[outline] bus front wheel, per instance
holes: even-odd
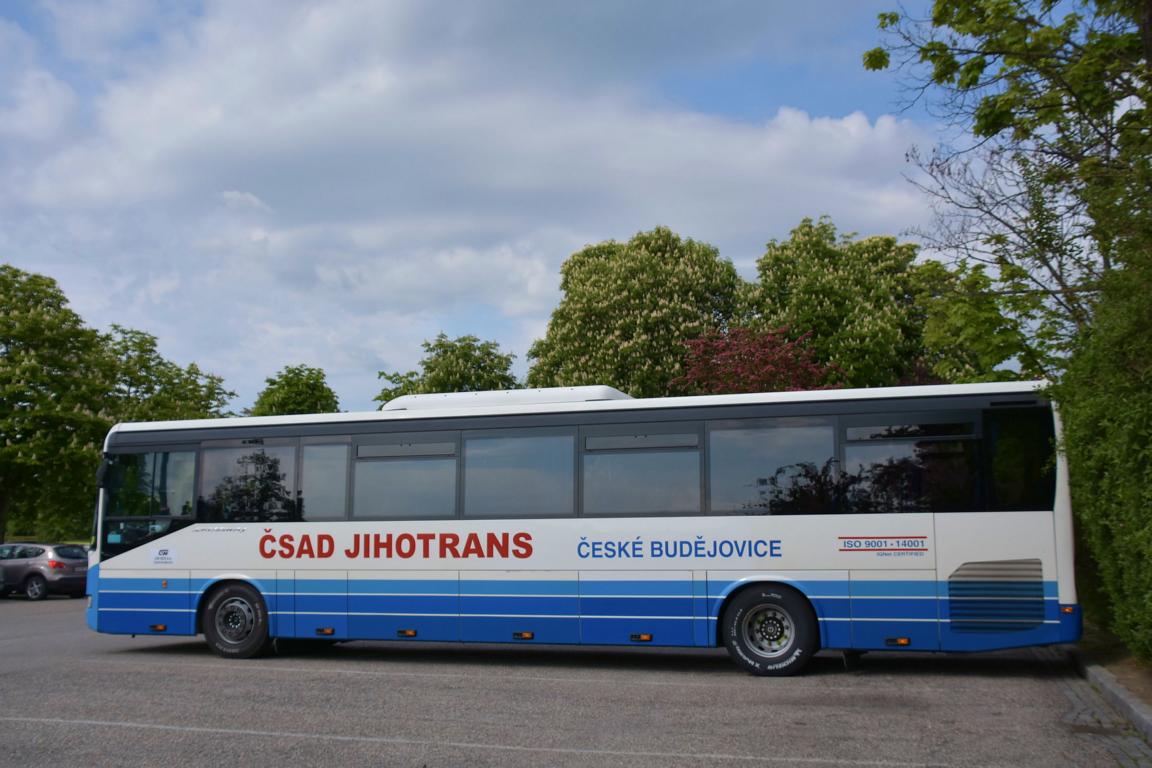
[[[805,598],[793,590],[771,584],[749,587],[732,598],[722,617],[722,637],[728,652],[737,665],[755,676],[785,676],[797,674],[808,662],[818,648],[817,623],[811,607]]]
[[[204,607],[202,627],[208,644],[217,655],[227,658],[250,658],[261,655],[270,645],[267,608],[259,592],[248,584],[235,583],[219,588],[210,595]]]

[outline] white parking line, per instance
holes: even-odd
[[[356,736],[316,733],[269,731],[242,729],[228,729],[135,722],[49,718],[13,717],[0,716],[0,722],[78,727],[116,728],[202,734],[273,738],[415,747],[439,747],[507,752],[601,756],[615,758],[650,758],[687,761],[713,760],[745,763],[843,766],[885,768],[911,768],[915,766],[929,766],[933,768],[946,768],[942,764],[910,763],[879,760],[864,760],[787,756],[742,755],[736,754],[610,750],[589,748],[542,747],[465,742],[411,739],[391,737]]]

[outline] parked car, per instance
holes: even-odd
[[[87,574],[87,550],[79,545],[28,543],[0,544],[0,571],[3,579],[0,594],[10,591],[21,592],[30,600],[39,600],[51,593],[67,594],[73,597],[81,597],[85,594]]]

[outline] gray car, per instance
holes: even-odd
[[[23,593],[29,600],[41,600],[51,593],[67,594],[73,597],[81,597],[85,594],[87,574],[87,550],[79,545],[28,543],[0,544],[0,575],[3,579],[0,594],[11,591]]]

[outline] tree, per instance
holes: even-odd
[[[53,279],[0,264],[0,540],[10,528],[49,539],[77,538],[90,530],[93,501],[96,497],[95,476],[103,440],[113,423],[123,421],[219,416],[233,393],[224,390],[221,378],[201,372],[194,364],[183,369],[158,355],[155,336],[117,326],[106,335],[85,326]]]
[[[107,361],[101,352],[99,334],[85,327],[79,316],[68,307],[64,294],[52,279],[22,271],[9,265],[0,265],[0,540],[10,525],[51,537],[83,529],[83,521],[90,519],[94,490],[93,475],[99,460],[99,446],[111,423],[103,412]]]
[[[286,366],[274,376],[266,379],[267,386],[260,392],[247,415],[256,416],[323,413],[336,413],[339,409],[337,394],[327,385],[324,370],[302,365]]]
[[[674,381],[682,375],[686,349],[682,342],[727,326],[735,311],[739,280],[733,265],[720,257],[715,247],[680,237],[663,226],[638,234],[625,243],[607,241],[587,247],[569,257],[561,268],[562,299],[552,314],[545,337],[533,344],[527,356],[534,361],[527,380],[530,386],[611,385],[640,397],[663,396],[674,391]]]
[[[913,310],[919,324],[922,350],[919,365],[930,379],[956,383],[1040,378],[1047,372],[1048,359],[1039,356],[1034,341],[1024,329],[1018,315],[1013,313],[1010,306],[1016,297],[992,290],[993,281],[980,263],[970,267],[961,263],[954,271],[937,261],[928,260],[916,266],[912,279],[914,298]]]
[[[518,385],[511,368],[515,355],[502,353],[497,342],[483,341],[472,334],[450,339],[441,331],[433,341],[425,341],[422,345],[425,355],[420,362],[421,370],[402,373],[379,372],[378,377],[394,385],[383,388],[375,400],[384,403],[402,395],[515,389]]]
[[[683,375],[675,384],[688,394],[719,394],[820,389],[828,385],[835,374],[834,368],[818,361],[808,345],[810,334],[803,334],[795,339],[790,338],[787,328],[763,331],[734,326],[725,332],[713,331],[696,339],[685,342],[688,352]]]
[[[827,216],[815,222],[805,218],[786,241],[771,240],[763,257],[757,263],[759,282],[752,290],[751,303],[759,327],[787,327],[810,333],[811,347],[819,360],[836,365],[838,382],[850,386],[880,386],[897,384],[912,367],[920,352],[920,341],[912,309],[913,295],[911,276],[917,247],[911,244],[898,244],[894,237],[873,237],[855,241],[849,235],[840,236]]]
[[[927,159],[912,155],[926,175],[922,187],[934,201],[938,218],[928,241],[958,259],[989,263],[995,291],[1014,297],[1012,311],[1032,337],[1035,357],[1057,365],[1090,321],[1093,298],[1104,274],[1152,244],[1152,126],[1148,113],[1152,85],[1148,65],[1152,51],[1152,7],[1144,0],[1060,3],[1049,0],[936,0],[930,20],[921,21],[899,13],[880,14],[880,27],[889,35],[890,45],[867,52],[863,61],[870,70],[890,67],[894,54],[915,99],[928,98],[930,109],[956,129],[959,145],[942,144]]]
[[[156,337],[145,332],[113,325],[111,333],[102,336],[102,346],[112,361],[110,403],[107,409],[117,421],[138,421],[215,418],[227,415],[227,404],[236,394],[225,388],[221,377],[202,372],[195,363],[182,367],[162,357],[158,352]]]

